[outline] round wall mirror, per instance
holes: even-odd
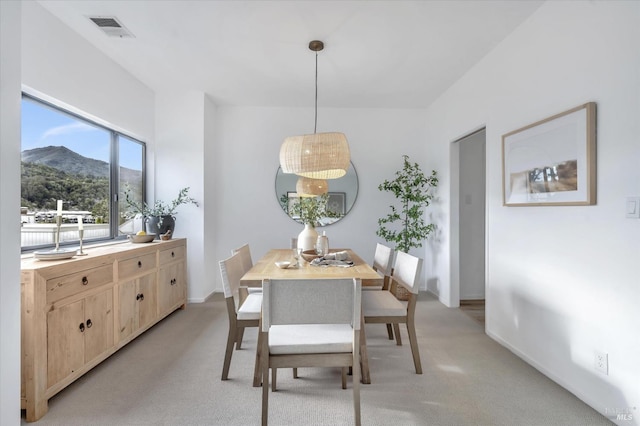
[[[328,216],[320,219],[316,226],[325,226],[335,223],[348,214],[355,203],[358,192],[358,177],[352,162],[346,175],[341,178],[328,180],[328,197],[326,209],[331,212]],[[275,185],[276,197],[279,204],[285,213],[294,220],[302,224],[303,222],[292,212],[290,212],[290,206],[294,203],[298,202],[299,197],[296,191],[296,186],[299,176],[294,174],[286,174],[282,172],[282,168],[279,167],[276,174]]]

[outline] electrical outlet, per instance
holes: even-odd
[[[599,351],[595,351],[594,356],[594,368],[602,373],[606,375],[608,375],[608,354]]]

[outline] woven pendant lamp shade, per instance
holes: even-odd
[[[284,173],[293,173],[305,177],[315,179],[336,179],[345,175],[350,165],[350,151],[346,137],[343,133],[335,132],[329,132],[287,137],[280,148],[280,164]]]
[[[299,177],[297,181],[296,186],[296,190],[297,194],[301,197],[314,197],[322,195],[328,193],[328,184],[326,180],[322,179],[315,179],[303,177]]]

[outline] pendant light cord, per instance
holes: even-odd
[[[315,73],[315,109],[314,130],[314,135],[317,131],[317,124],[318,94],[318,52],[316,51]]]

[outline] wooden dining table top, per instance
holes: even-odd
[[[261,285],[262,279],[315,279],[338,278],[359,278],[363,281],[363,285],[381,285],[383,277],[377,273],[374,269],[351,249],[333,249],[329,252],[347,251],[354,265],[350,267],[328,266],[314,266],[300,258],[300,268],[292,268],[282,269],[276,266],[275,262],[282,261],[293,261],[293,253],[292,249],[270,249],[241,279],[242,285]]]

